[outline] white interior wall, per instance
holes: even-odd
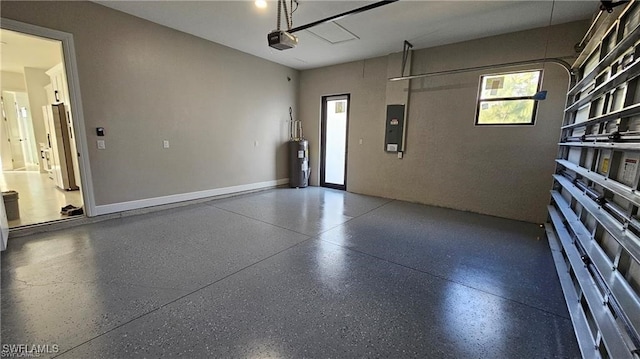
[[[25,79],[24,74],[16,72],[0,71],[0,89],[3,91],[26,91],[25,83]]]

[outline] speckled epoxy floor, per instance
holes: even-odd
[[[106,221],[74,228],[10,240],[8,250],[2,253],[2,344],[49,344],[45,357],[77,358],[184,357],[252,358],[257,357],[298,358],[422,357],[434,358],[576,358],[580,355],[544,234],[536,225],[432,207],[312,187],[304,189],[278,189],[138,216]]]

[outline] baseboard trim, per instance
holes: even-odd
[[[96,215],[102,215],[128,211],[133,210],[176,203],[196,200],[240,193],[249,191],[262,190],[288,184],[290,180],[287,178],[275,180],[248,184],[228,187],[218,188],[209,190],[172,195],[132,201],[103,205],[99,205],[95,207]]]

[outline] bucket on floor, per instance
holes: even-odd
[[[19,209],[18,198],[19,200],[18,192],[14,191],[3,191],[2,194],[4,204],[7,217],[7,220],[16,220],[20,218]]]

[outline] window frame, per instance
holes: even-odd
[[[475,122],[475,126],[534,126],[537,118],[538,100],[533,100],[533,95],[531,96],[517,96],[497,98],[487,99],[481,99],[483,88],[484,77],[516,74],[520,73],[539,72],[538,83],[536,89],[536,93],[541,91],[543,75],[544,75],[543,69],[530,69],[528,70],[524,70],[484,74],[480,75],[476,105]],[[517,100],[532,100],[534,101],[530,122],[524,123],[479,123],[479,117],[482,102],[511,101],[515,101]]]

